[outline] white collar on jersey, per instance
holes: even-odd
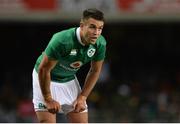
[[[76,31],[76,35],[78,40],[81,45],[85,46],[85,44],[83,44],[80,36],[80,27],[78,27]]]

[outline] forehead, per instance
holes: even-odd
[[[104,22],[102,21],[91,18],[90,18],[86,20],[86,24],[90,25],[94,25],[98,27],[102,27],[104,24]]]

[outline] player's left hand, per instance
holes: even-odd
[[[81,95],[80,94],[73,104],[74,110],[74,112],[78,112],[76,113],[84,111],[86,108],[86,100],[87,98],[85,96]]]

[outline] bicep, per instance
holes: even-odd
[[[39,70],[44,69],[48,71],[51,71],[53,69],[57,62],[58,61],[54,59],[50,59],[46,54],[43,54],[43,57],[39,67]]]

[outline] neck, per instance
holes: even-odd
[[[81,41],[84,45],[88,45],[88,43],[83,36],[83,34],[81,30],[80,31],[80,35]]]
[[[82,37],[81,36],[82,42],[83,44],[88,45],[89,45],[87,41]]]

